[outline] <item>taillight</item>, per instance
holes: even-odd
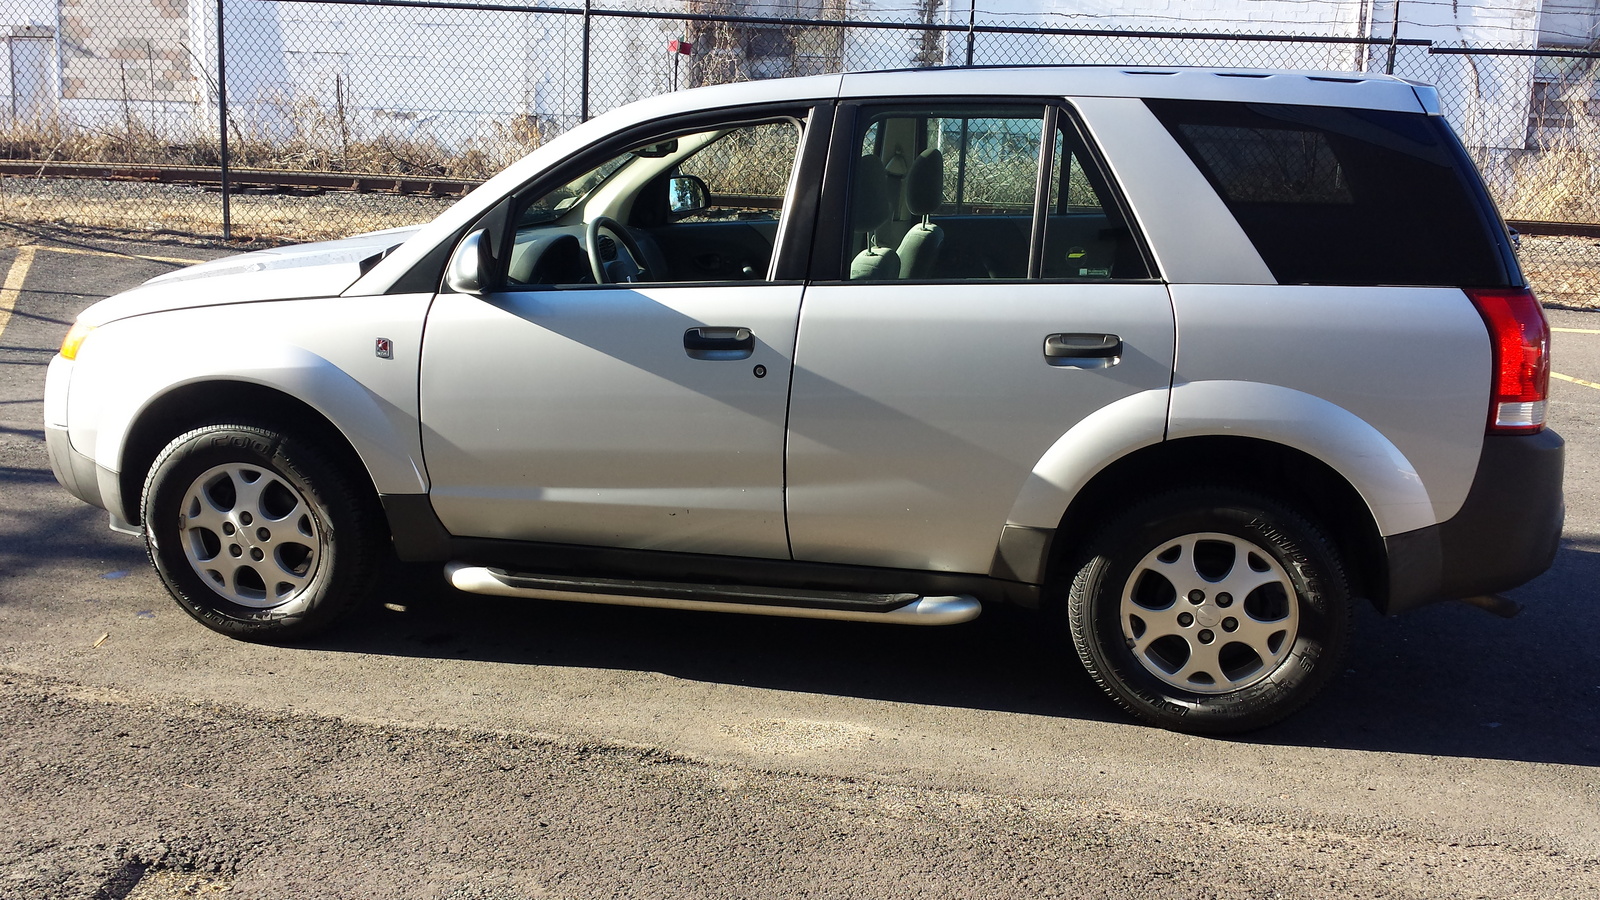
[[[1524,289],[1465,289],[1488,327],[1491,344],[1493,368],[1492,394],[1487,430],[1491,433],[1529,433],[1542,429],[1545,423],[1550,367],[1549,356],[1550,330],[1542,309],[1531,290]]]

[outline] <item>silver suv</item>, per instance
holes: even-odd
[[[163,276],[83,311],[49,370],[45,422],[54,472],[72,494],[110,510],[112,527],[144,536],[154,565],[182,607],[212,630],[247,639],[292,639],[325,627],[360,602],[385,557],[440,562],[458,589],[507,596],[892,623],[941,624],[971,620],[989,602],[1039,608],[1117,704],[1160,727],[1217,734],[1262,726],[1299,708],[1338,670],[1356,597],[1386,613],[1513,588],[1551,565],[1561,525],[1562,439],[1545,428],[1549,329],[1519,270],[1505,228],[1429,87],[1380,76],[1202,69],[1020,68],[848,74],[707,88],[651,99],[605,115],[554,139],[423,227],[231,257]]]

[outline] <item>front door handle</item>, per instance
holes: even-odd
[[[1046,361],[1050,366],[1076,368],[1106,368],[1119,364],[1123,351],[1123,343],[1120,337],[1114,334],[1074,333],[1054,333],[1045,338],[1043,352]]]
[[[683,341],[684,347],[690,358],[706,360],[735,360],[749,358],[753,353],[755,341],[749,328],[700,326],[685,330]]]

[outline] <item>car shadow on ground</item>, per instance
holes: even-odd
[[[396,566],[373,605],[332,634],[302,647],[329,651],[653,672],[704,682],[1091,721],[1128,721],[1086,677],[1054,619],[1022,610],[991,609],[971,624],[936,628],[844,623],[625,608],[459,594],[444,583],[439,566]],[[1568,540],[1551,572],[1513,594],[1527,609],[1509,621],[1461,604],[1441,604],[1386,621],[1365,605],[1357,613],[1356,639],[1343,671],[1312,705],[1282,724],[1235,739],[1242,742],[1600,766],[1600,653],[1586,623],[1600,571],[1600,541]]]
[[[407,565],[387,571],[374,603],[322,638],[292,646],[291,652],[336,652],[624,671],[651,671],[694,681],[1055,718],[1067,729],[1076,721],[1129,722],[1087,678],[1053,620],[1024,610],[990,609],[975,622],[945,628],[825,622],[509,599],[458,593],[444,583],[441,565]],[[1600,644],[1594,636],[1596,584],[1600,584],[1600,538],[1568,537],[1551,571],[1510,595],[1526,606],[1518,617],[1506,621],[1461,604],[1440,604],[1387,620],[1365,607],[1358,609],[1356,639],[1343,671],[1311,705],[1282,724],[1231,740],[1262,745],[1308,746],[1600,767]],[[104,513],[85,506],[53,504],[43,494],[57,491],[47,468],[0,471],[7,506],[34,511],[0,533],[0,572],[19,577],[41,566],[66,565],[107,578],[147,566],[139,541],[105,532]],[[25,600],[0,591],[0,607]],[[211,639],[195,624],[196,641]]]

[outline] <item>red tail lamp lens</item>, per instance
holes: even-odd
[[[1550,370],[1549,355],[1550,329],[1541,307],[1531,290],[1525,289],[1470,289],[1466,291],[1488,327],[1491,344],[1494,373],[1488,431],[1492,433],[1526,433],[1544,428]]]

